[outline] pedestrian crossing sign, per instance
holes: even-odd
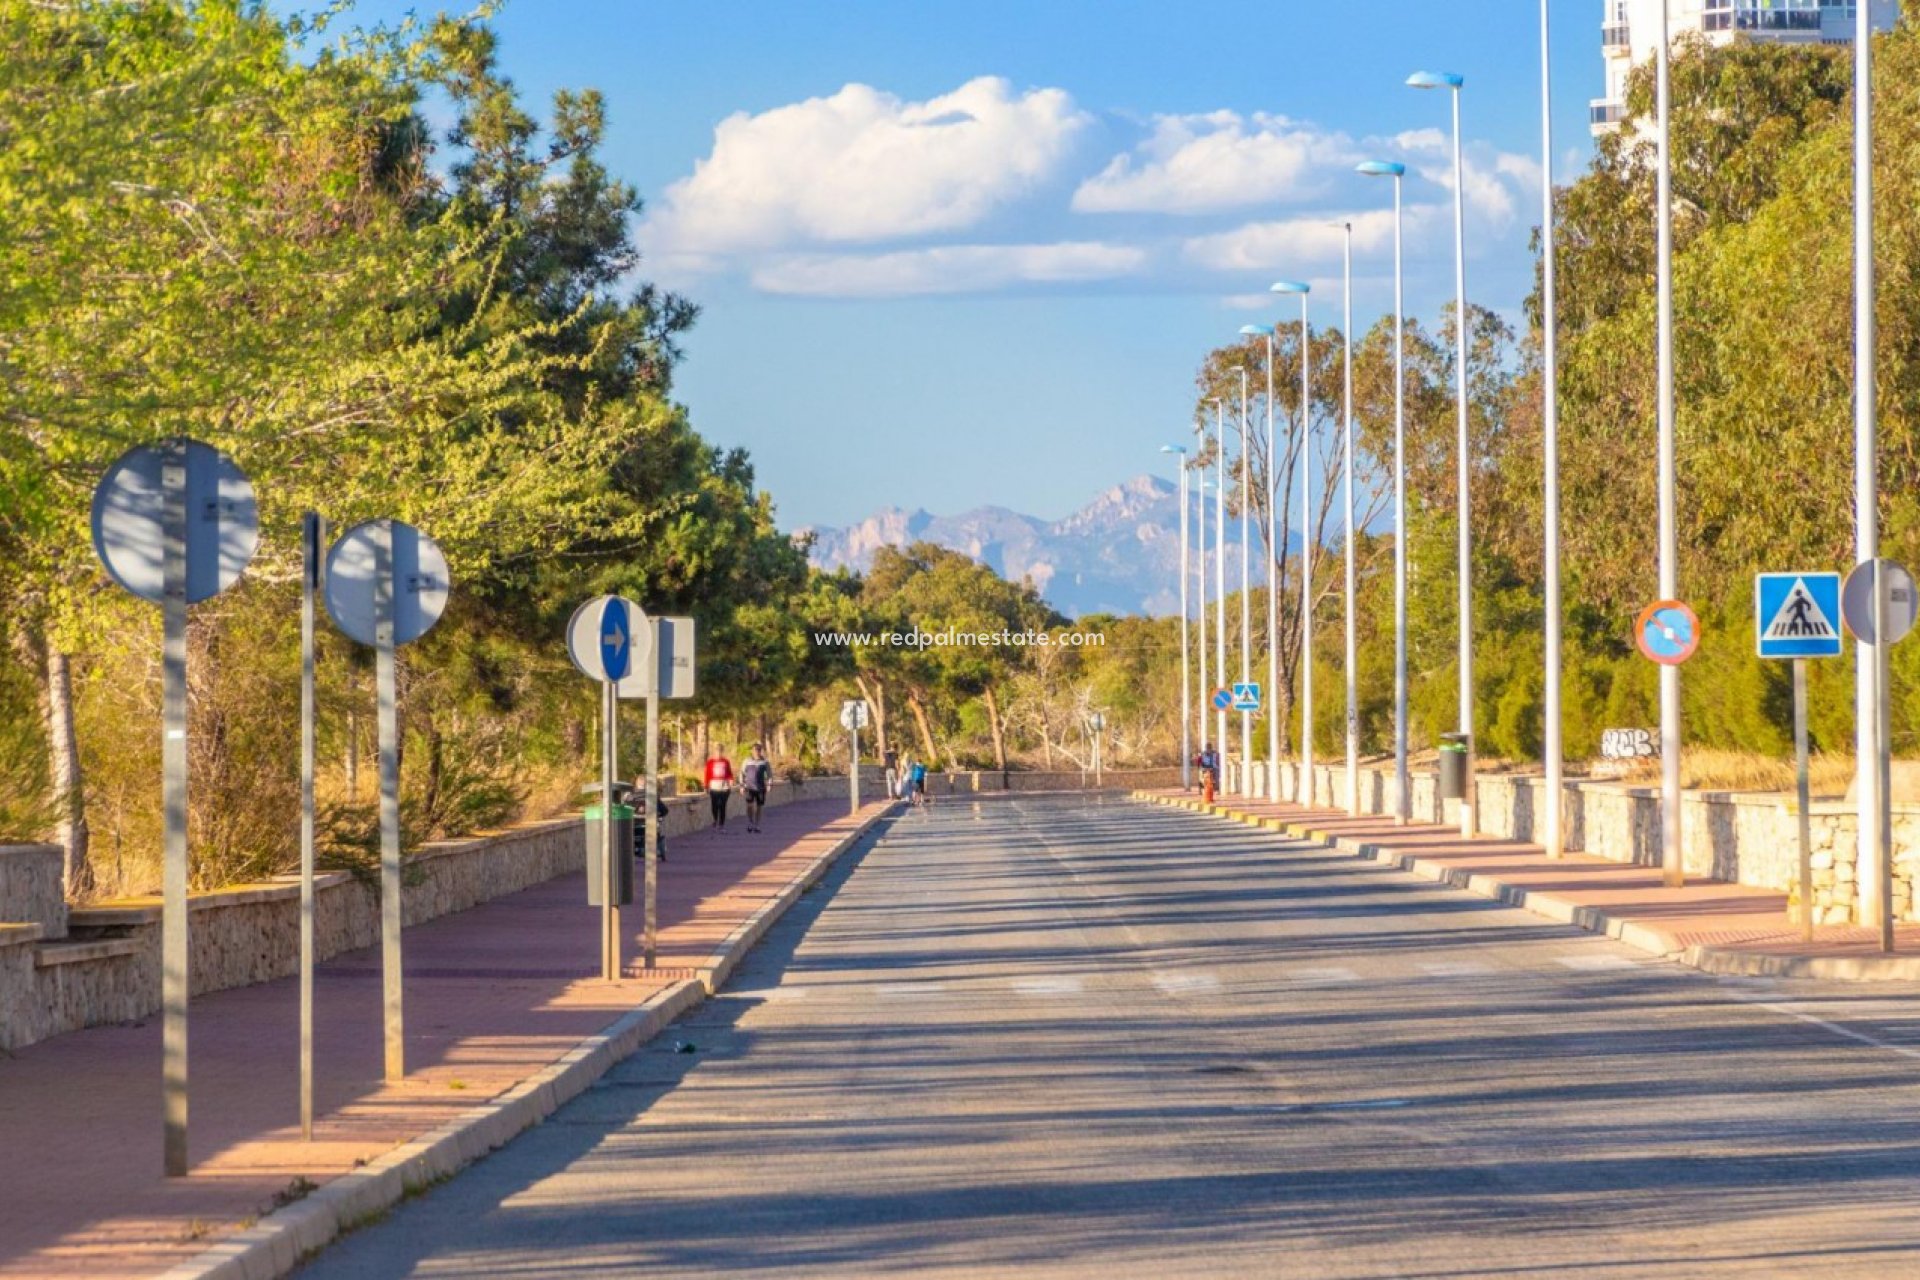
[[[1756,607],[1757,653],[1762,658],[1805,658],[1841,656],[1842,648],[1840,625],[1841,578],[1838,573],[1787,572],[1756,575]]]
[[[1256,682],[1235,682],[1232,691],[1232,706],[1235,711],[1247,713],[1258,713],[1261,708],[1261,685]]]

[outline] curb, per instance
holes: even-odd
[[[691,979],[677,981],[497,1097],[397,1147],[362,1167],[330,1180],[299,1201],[265,1215],[254,1225],[229,1235],[200,1254],[160,1273],[159,1280],[278,1280],[339,1236],[378,1216],[405,1198],[448,1178],[539,1123],[714,992],[775,921],[841,857],[895,811],[891,803],[844,834],[727,937]]]
[[[1680,947],[1672,936],[1651,926],[1614,916],[1596,907],[1572,903],[1554,895],[1509,884],[1495,876],[1469,873],[1410,854],[1401,854],[1378,842],[1355,840],[1276,817],[1242,813],[1217,804],[1209,806],[1199,801],[1135,791],[1129,793],[1134,800],[1224,818],[1308,841],[1511,906],[1612,939],[1647,954],[1677,962],[1717,976],[1806,978],[1854,982],[1920,980],[1920,956],[1809,956],[1756,953],[1722,945],[1698,944]]]

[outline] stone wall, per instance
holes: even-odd
[[[1681,804],[1683,861],[1688,874],[1785,892],[1798,901],[1798,820],[1791,798],[1772,793],[1684,792]],[[1566,849],[1629,863],[1658,866],[1661,855],[1661,821],[1658,789],[1608,781],[1570,780],[1564,784],[1563,820]],[[1859,904],[1856,889],[1856,815],[1851,805],[1817,800],[1809,810],[1815,906],[1823,923],[1853,920]],[[1536,842],[1542,837],[1548,799],[1544,777],[1484,774],[1477,779],[1477,827],[1487,835]],[[1920,877],[1920,809],[1901,806],[1893,810],[1895,918],[1917,920],[1913,886]],[[1417,821],[1457,823],[1457,802],[1440,802],[1431,766],[1410,773],[1410,812]],[[1391,765],[1360,768],[1360,808],[1365,815],[1393,813],[1396,788]],[[1315,798],[1321,805],[1346,806],[1345,764],[1315,767]],[[1297,799],[1299,770],[1293,763],[1282,763],[1278,785],[1283,798]]]
[[[57,844],[0,845],[0,922],[36,923],[48,939],[63,936],[66,930],[66,909],[63,881],[63,851]]]

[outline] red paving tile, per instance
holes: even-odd
[[[1678,889],[1666,887],[1659,869],[1575,853],[1551,860],[1539,845],[1486,837],[1463,839],[1455,829],[1417,823],[1405,825],[1375,816],[1355,818],[1340,810],[1220,797],[1215,810],[1275,819],[1346,840],[1364,841],[1445,870],[1451,876],[1483,876],[1527,893],[1537,908],[1561,904],[1605,915],[1614,925],[1661,938],[1672,953],[1700,946],[1764,956],[1855,958],[1880,955],[1878,931],[1859,925],[1821,925],[1811,943],[1803,941],[1798,922],[1789,918],[1787,894],[1698,877]],[[1896,952],[1920,953],[1920,924],[1901,924],[1896,931]],[[1173,789],[1142,794],[1196,802],[1196,795]]]
[[[161,1178],[159,1020],[75,1031],[0,1059],[0,1276],[145,1276],[192,1256],[228,1229],[261,1213],[298,1178],[321,1183],[453,1118],[547,1065],[673,981],[688,977],[734,929],[854,826],[843,799],[821,799],[768,809],[760,835],[737,827],[676,837],[661,880],[659,970],[639,971],[639,908],[627,910],[629,977],[615,983],[600,982],[597,910],[586,906],[583,877],[577,873],[406,930],[408,1079],[396,1086],[383,1084],[378,949],[346,953],[320,966],[316,976],[316,1133],[312,1143],[300,1140],[297,1121],[297,989],[292,978],[196,997],[191,1010],[191,1176]]]

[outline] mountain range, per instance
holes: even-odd
[[[811,563],[828,572],[843,567],[865,572],[877,548],[926,541],[966,554],[1013,581],[1027,579],[1060,612],[1074,618],[1097,613],[1165,615],[1179,612],[1179,503],[1177,486],[1156,476],[1142,475],[1108,489],[1062,520],[1049,521],[996,506],[983,506],[951,517],[887,506],[858,523],[842,528],[804,527],[795,536],[812,536]],[[1229,544],[1238,543],[1236,521],[1229,521]]]

